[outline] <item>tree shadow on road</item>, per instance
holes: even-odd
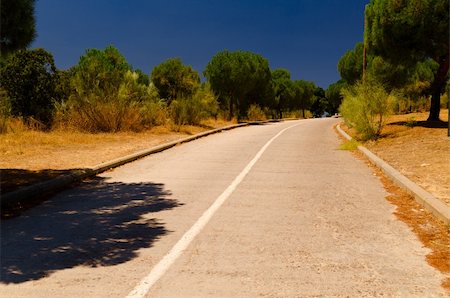
[[[26,213],[19,217],[1,221],[1,283],[18,283],[40,279],[54,272],[82,265],[91,267],[115,265],[126,262],[136,257],[139,249],[149,247],[158,239],[168,233],[163,224],[154,217],[156,212],[174,208],[181,205],[175,200],[170,198],[171,193],[164,189],[164,184],[144,183],[107,183],[101,180],[82,184],[79,188],[65,192],[46,202],[41,206]]]

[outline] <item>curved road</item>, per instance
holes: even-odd
[[[332,128],[337,119],[312,119],[246,127],[218,134],[176,147],[115,169],[58,195],[21,216],[1,223],[1,271],[0,292],[2,297],[277,297],[362,296],[438,297],[445,295],[440,285],[443,276],[425,262],[426,251],[405,224],[396,220],[393,214],[394,208],[384,199],[387,194],[379,180],[364,163],[345,151],[338,150],[339,141]]]

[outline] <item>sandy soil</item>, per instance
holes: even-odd
[[[450,139],[447,135],[447,123],[443,122],[431,127],[425,122],[429,113],[412,113],[405,115],[396,115],[389,118],[388,123],[383,131],[383,137],[376,141],[368,142],[364,144],[367,148],[379,156],[390,164],[404,175],[450,206]],[[447,110],[441,110],[440,120],[448,121],[448,114]]]

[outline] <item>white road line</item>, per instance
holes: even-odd
[[[183,252],[206,225],[215,213],[243,180],[273,141],[287,130],[303,123],[300,123],[289,127],[282,130],[268,141],[259,151],[255,156],[246,166],[241,172],[225,190],[215,201],[202,215],[195,223],[180,239],[165,256],[161,259],[159,263],[155,265],[149,274],[141,280],[137,286],[128,294],[127,298],[140,298],[145,296],[151,288],[165,273],[175,261]]]

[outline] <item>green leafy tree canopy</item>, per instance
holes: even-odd
[[[200,77],[197,71],[194,70],[191,66],[185,65],[182,62],[180,58],[171,58],[156,66],[151,73],[151,81],[158,90],[160,97],[166,100],[169,105],[174,100],[184,97],[188,98],[195,94],[200,85]]]
[[[51,124],[53,109],[53,102],[58,96],[56,86],[59,79],[52,55],[43,49],[34,49],[32,50],[20,50],[9,56],[1,70],[0,77],[1,88],[6,90],[11,101],[11,111],[12,115],[28,118],[32,117],[46,125]]]
[[[434,121],[439,120],[440,95],[444,88],[447,80],[449,68],[449,0],[372,0],[368,6],[366,13],[368,26],[367,31],[368,46],[374,54],[380,56],[394,64],[400,63],[404,64],[422,62],[428,59],[434,60],[439,66],[434,74],[434,79],[430,89],[432,97],[429,120]]]
[[[35,0],[2,0],[0,3],[0,42],[1,56],[4,57],[17,50],[24,49],[35,39],[36,35],[34,11]]]

